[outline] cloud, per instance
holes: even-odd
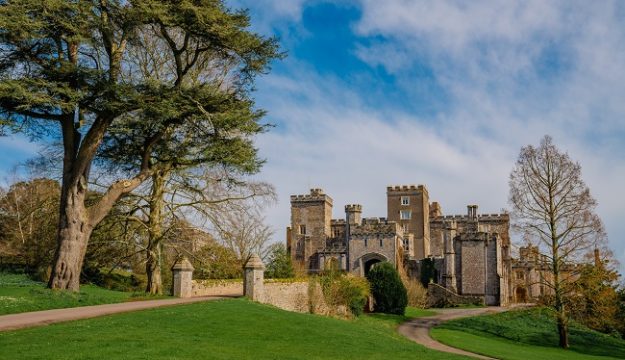
[[[314,58],[298,58],[294,51],[273,74],[260,78],[255,96],[260,107],[269,111],[266,121],[279,125],[256,140],[262,156],[268,161],[258,178],[275,184],[280,203],[267,211],[268,222],[277,230],[275,241],[285,241],[284,229],[290,222],[289,195],[306,193],[309,188],[322,187],[335,199],[335,217],[342,217],[343,204],[362,203],[365,216],[386,216],[385,186],[399,184],[426,184],[432,200],[440,201],[446,214],[464,213],[466,204],[478,203],[482,212],[496,212],[507,206],[508,176],[522,145],[536,144],[545,133],[553,136],[557,145],[581,163],[584,177],[599,203],[597,211],[605,222],[611,244],[625,271],[625,244],[620,238],[625,230],[621,217],[625,212],[625,198],[621,183],[625,177],[625,103],[622,99],[625,90],[625,25],[622,21],[625,5],[615,1],[485,1],[349,0],[360,9],[361,18],[352,24],[353,42],[343,46],[372,69],[383,68],[392,79],[383,79],[367,74],[341,74],[317,71]],[[265,35],[280,34],[285,48],[315,34],[303,26],[304,9],[322,1],[263,1],[238,0],[228,3],[233,7],[250,7],[255,29]],[[431,113],[408,105],[422,95],[444,96],[443,104]],[[406,104],[396,101],[371,103],[371,95],[392,97],[378,89],[396,88],[406,94]],[[414,74],[428,72],[427,82]],[[0,149],[8,145],[0,137]],[[373,79],[363,83],[353,79]]]
[[[585,179],[599,203],[598,212],[605,222],[612,248],[625,265],[625,244],[618,240],[625,227],[618,217],[625,212],[625,201],[620,183],[625,177],[625,162],[621,155],[625,150],[625,103],[621,100],[625,89],[625,47],[625,28],[619,19],[625,11],[616,2],[586,3],[530,1],[517,3],[482,1],[463,3],[452,1],[361,1],[362,18],[352,25],[357,40],[354,55],[372,67],[382,67],[396,78],[396,86],[410,94],[420,85],[412,76],[411,68],[431,68],[433,80],[449,98],[444,109],[434,114],[407,111],[403,106],[374,108],[366,102],[367,90],[350,85],[350,80],[327,74],[321,75],[303,59],[288,59],[289,69],[263,80],[261,98],[259,102],[281,126],[258,140],[262,154],[269,160],[261,176],[277,186],[281,203],[269,213],[269,220],[278,230],[276,240],[283,241],[283,228],[289,224],[289,195],[305,193],[312,187],[323,187],[335,200],[335,217],[342,217],[342,206],[347,203],[363,203],[365,216],[386,216],[385,186],[395,184],[423,183],[428,186],[432,199],[440,201],[446,213],[464,213],[466,203],[478,203],[484,212],[495,212],[507,206],[508,176],[521,146],[537,143],[544,134],[551,134],[559,147],[581,163]]]

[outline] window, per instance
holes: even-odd
[[[517,274],[517,279],[521,279],[521,280],[525,278],[525,275],[523,271],[517,271],[516,276]]]
[[[299,233],[302,235],[306,235],[306,225],[300,225],[299,228]]]
[[[383,238],[380,238],[379,241],[379,246],[382,247],[383,247]]]
[[[408,238],[404,238],[403,241],[403,246],[405,250],[405,251],[409,251],[409,240]]]
[[[411,218],[411,211],[409,210],[401,210],[400,213],[400,219],[403,220],[410,220]]]
[[[402,227],[404,233],[408,233],[409,231],[408,224],[403,224]]]
[[[367,247],[368,245],[368,240],[366,237],[364,240],[364,247]]]
[[[401,205],[409,205],[410,203],[410,198],[407,196],[402,196],[401,199]]]

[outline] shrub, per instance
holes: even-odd
[[[425,289],[419,280],[415,280],[417,279],[402,278],[404,286],[406,287],[408,300],[408,306],[420,308],[425,308],[427,305],[428,296],[426,287]]]
[[[362,314],[365,305],[370,294],[370,289],[368,281],[363,278],[356,277],[350,274],[345,274],[339,271],[328,271],[317,277],[313,284],[317,282],[320,286],[322,291],[324,300],[330,313],[336,315],[343,315],[347,311],[351,314],[357,316]]]
[[[295,274],[291,258],[284,245],[280,243],[272,246],[268,261],[267,268],[265,272],[265,278],[278,278],[282,279],[291,278],[295,277]]]
[[[408,300],[406,287],[404,286],[398,273],[392,264],[385,261],[374,266],[367,275],[371,288],[371,292],[374,298],[374,311],[384,313],[404,315]]]

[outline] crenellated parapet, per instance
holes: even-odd
[[[323,189],[319,188],[311,189],[309,194],[303,195],[291,195],[290,198],[291,204],[295,204],[313,202],[326,202],[332,205],[333,201],[331,197],[324,193]]]
[[[362,212],[362,205],[358,204],[347,204],[349,205],[345,205],[345,211],[348,212]]]
[[[425,186],[423,185],[416,185],[412,184],[414,185],[397,185],[387,186],[387,194],[398,195],[410,194],[419,193],[423,193],[427,194],[427,190]]]
[[[401,230],[395,222],[380,222],[378,218],[367,218],[369,219],[364,219],[363,224],[358,226],[353,226],[351,229],[351,235],[354,236],[363,237],[367,236],[372,237],[374,236],[389,237],[397,235]]]
[[[509,220],[509,214],[503,213],[501,214],[478,214],[476,218],[480,221],[504,221]],[[443,215],[445,216],[440,216],[430,219],[430,221],[440,221],[440,222],[453,220],[456,221],[469,221],[470,219],[468,215]]]

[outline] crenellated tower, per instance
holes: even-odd
[[[290,197],[291,203],[291,226],[287,231],[289,238],[288,246],[294,265],[306,270],[316,269],[320,266],[317,263],[317,252],[325,248],[326,239],[331,236],[331,224],[333,200],[330,196],[326,195],[322,189],[316,188],[310,190],[310,193],[306,195],[293,195]]]

